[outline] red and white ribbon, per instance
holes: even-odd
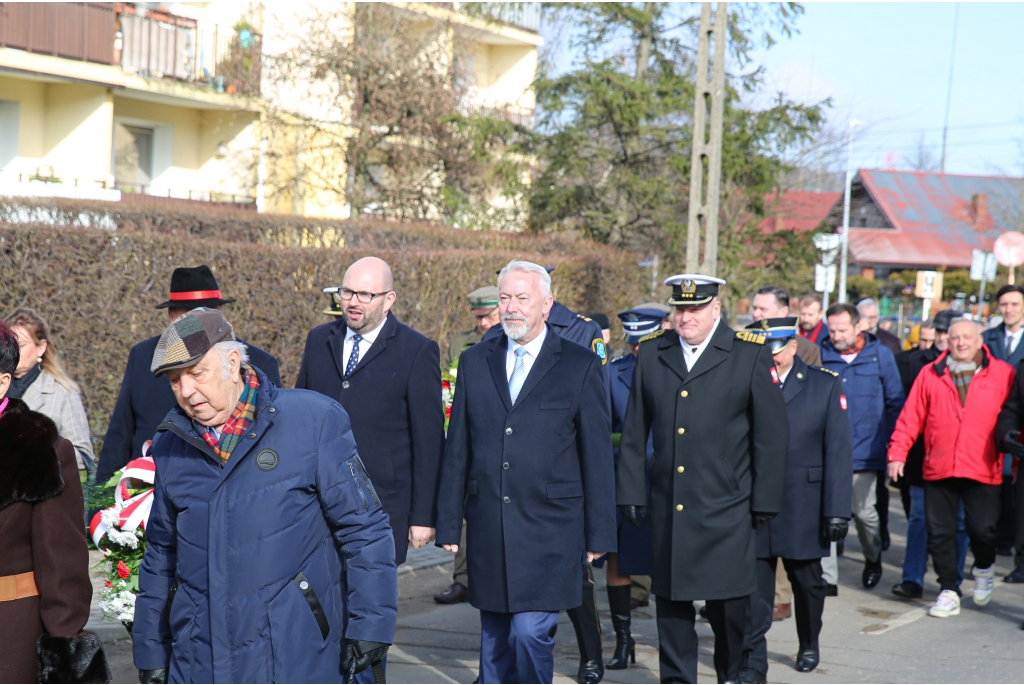
[[[147,453],[153,441],[146,441],[143,446],[142,457],[131,461],[127,464],[115,490],[115,506],[96,513],[90,523],[90,534],[95,544],[100,548],[100,541],[108,531],[108,525],[102,521],[103,511],[119,510],[118,526],[122,531],[133,532],[140,526],[145,529],[151,511],[153,500],[153,489],[151,488],[134,496],[130,496],[129,486],[132,481],[139,481],[151,485],[155,483],[155,462]]]

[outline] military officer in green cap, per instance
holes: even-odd
[[[472,291],[467,295],[473,314],[476,319],[476,327],[468,331],[459,333],[452,337],[444,361],[442,368],[446,369],[450,368],[464,350],[481,341],[483,334],[499,322],[497,309],[498,291],[497,286],[485,286]]]

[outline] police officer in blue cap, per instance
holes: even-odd
[[[740,676],[740,682],[766,683],[768,664],[765,634],[772,625],[777,561],[781,559],[793,587],[797,633],[799,641],[795,670],[808,673],[819,664],[819,634],[827,586],[822,576],[821,559],[829,555],[831,543],[842,539],[847,533],[850,515],[852,448],[843,387],[835,371],[806,364],[798,355],[796,317],[763,319],[746,326],[751,335],[763,337],[776,365],[772,371],[786,405],[790,435],[784,478],[782,507],[776,518],[756,525],[756,568],[757,590],[751,597],[750,614],[744,644],[744,666]]]
[[[616,641],[615,653],[605,666],[609,670],[625,669],[630,658],[635,663],[635,642],[631,636],[631,575],[649,576],[652,572],[650,529],[649,519],[645,517],[640,520],[640,526],[634,527],[624,520],[620,513],[618,523],[618,553],[608,553],[606,575],[608,600]],[[618,314],[623,326],[624,338],[631,352],[609,362],[611,390],[614,455],[618,457],[618,439],[624,422],[637,352],[642,339],[662,329],[664,320],[672,312],[667,306],[657,303],[645,303]],[[653,453],[653,444],[649,439],[647,449],[648,461]],[[602,558],[593,564],[599,567],[605,562]]]

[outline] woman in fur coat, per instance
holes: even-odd
[[[5,397],[20,356],[17,336],[0,320],[0,551],[0,683],[61,682],[97,683],[110,681],[110,674],[99,638],[95,634],[82,631],[89,617],[92,589],[89,577],[87,541],[83,518],[84,502],[73,445],[59,435],[53,420],[30,410],[21,400]]]

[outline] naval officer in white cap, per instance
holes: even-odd
[[[698,274],[682,274],[665,280],[671,291],[673,329],[655,332],[640,343],[621,440],[617,474],[617,501],[626,520],[638,522],[646,513],[646,447],[648,435],[653,435],[654,455],[650,468],[650,516],[653,564],[652,591],[657,597],[661,682],[696,682],[698,645],[693,600],[706,600],[708,617],[715,634],[714,662],[719,682],[738,682],[751,594],[756,591],[755,526],[776,516],[781,508],[788,443],[788,420],[775,365],[762,333],[731,330],[722,319],[718,293],[725,280]]]

